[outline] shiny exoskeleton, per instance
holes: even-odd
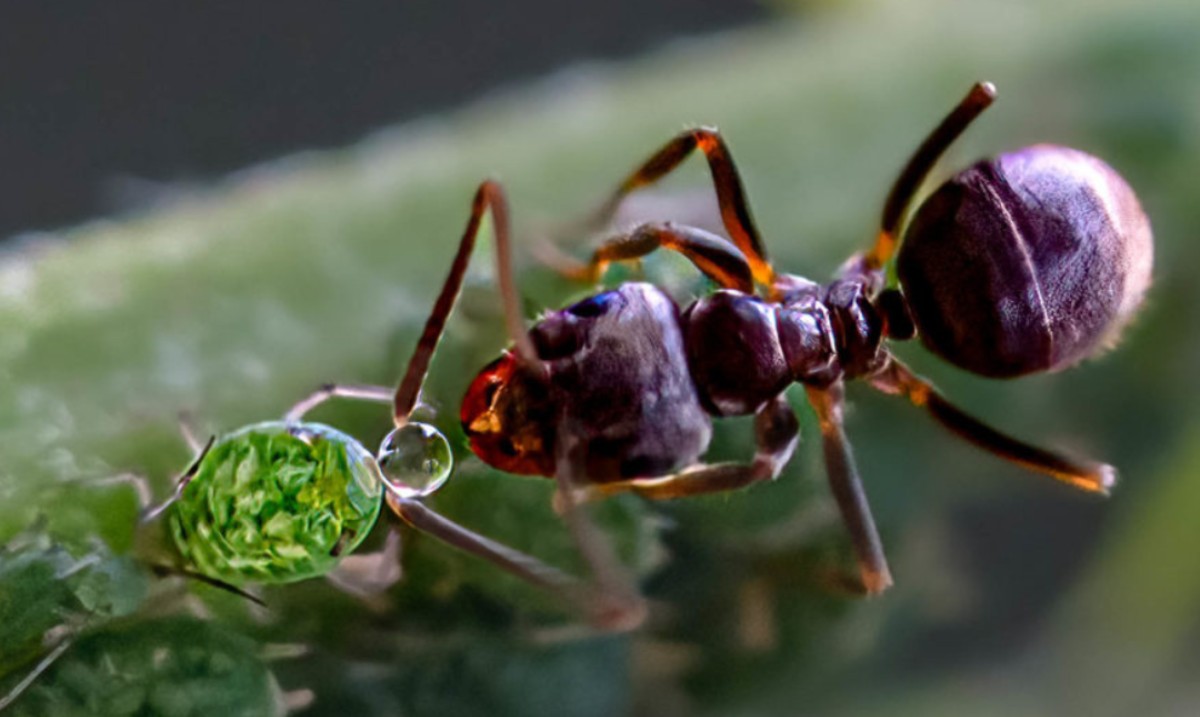
[[[464,398],[460,417],[475,454],[502,471],[555,476],[566,491],[584,499],[628,491],[658,500],[735,489],[777,476],[797,445],[798,423],[782,393],[794,382],[804,386],[820,421],[831,488],[852,536],[866,592],[881,592],[892,580],[842,426],[842,385],[859,377],[881,391],[905,396],[955,433],[999,456],[1093,492],[1106,493],[1116,478],[1111,466],[1068,458],[999,433],[958,409],[891,355],[886,342],[919,336],[930,349],[961,368],[986,376],[1007,377],[1065,368],[1109,345],[1140,304],[1151,277],[1152,245],[1150,226],[1132,191],[1116,172],[1095,157],[1063,147],[1035,146],[980,162],[942,185],[904,221],[923,179],[947,147],[995,98],[991,85],[976,85],[917,150],[892,187],[874,249],[853,256],[828,285],[773,272],[728,149],[716,130],[691,129],[670,142],[627,177],[590,221],[606,223],[625,194],[661,178],[698,148],[711,169],[728,241],[699,229],[667,222],[645,224],[604,241],[588,263],[564,270],[577,278],[596,281],[610,262],[635,259],[662,247],[680,252],[722,288],[682,309],[661,290],[647,283],[628,283],[547,315],[526,332],[516,316],[511,284],[504,286],[514,347],[479,373]],[[700,462],[710,440],[713,417],[755,414],[758,452],[748,463],[707,465]],[[885,268],[895,255],[900,287],[886,288]]]
[[[1115,340],[1116,335],[1138,308],[1150,281],[1153,250],[1149,225],[1132,190],[1108,165],[1093,156],[1065,147],[1037,145],[976,164],[943,185],[922,206],[911,221],[897,260],[897,272],[925,345],[955,365],[978,374],[1003,378],[1071,366]]]

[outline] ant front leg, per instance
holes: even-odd
[[[284,417],[288,422],[298,422],[310,411],[333,397],[338,397],[392,404],[394,421],[398,429],[405,425],[418,404],[421,388],[449,317],[457,300],[485,213],[490,210],[492,214],[496,246],[497,279],[510,337],[522,362],[536,369],[538,362],[523,321],[511,263],[511,246],[508,203],[502,185],[487,179],[479,185],[473,198],[471,212],[449,271],[399,383],[395,389],[372,385],[327,383],[294,405]]]
[[[585,227],[598,228],[608,223],[625,197],[637,189],[654,183],[675,169],[697,149],[703,153],[708,163],[717,197],[723,224],[729,236],[748,261],[755,281],[770,288],[774,283],[774,271],[767,257],[761,237],[752,216],[741,178],[728,148],[719,132],[711,128],[698,128],[684,131],[666,144],[620,183],[615,191],[584,222]]]
[[[757,450],[754,459],[748,463],[727,463],[697,466],[669,476],[590,485],[576,491],[580,500],[592,500],[624,492],[631,492],[651,500],[666,500],[741,489],[759,482],[776,479],[791,457],[799,440],[799,424],[786,398],[781,395],[766,404],[755,416],[755,427]]]
[[[886,369],[870,379],[873,386],[882,392],[907,397],[913,404],[926,410],[942,425],[963,439],[1001,458],[1033,471],[1045,474],[1085,491],[1107,495],[1116,482],[1115,469],[1110,465],[1088,461],[1078,461],[1055,452],[1037,447],[1009,436],[979,421],[955,406],[942,396],[932,384],[916,375],[893,357]]]
[[[386,501],[396,515],[408,525],[462,551],[487,561],[528,583],[558,596],[587,618],[596,628],[608,631],[624,631],[636,628],[644,619],[644,612],[614,611],[592,586],[531,556],[471,530],[443,516],[427,506],[421,500],[428,495],[406,496],[389,490]]]

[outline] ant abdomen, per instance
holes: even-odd
[[[909,224],[897,260],[897,273],[924,345],[959,367],[989,377],[1008,377],[1069,367],[1115,341],[1120,329],[1136,311],[1149,284],[1152,260],[1152,239],[1148,221],[1130,187],[1109,165],[1085,153],[1059,146],[1037,145],[979,162],[946,182],[924,202]]]

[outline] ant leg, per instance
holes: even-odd
[[[986,82],[975,83],[964,97],[925,139],[911,157],[891,187],[882,211],[881,228],[874,247],[859,258],[867,271],[878,271],[890,260],[896,249],[900,224],[919,187],[933,166],[946,150],[979,115],[992,104],[996,96],[994,86]]]
[[[946,400],[932,384],[916,375],[893,357],[886,369],[870,379],[873,386],[883,392],[907,397],[914,405],[926,409],[935,420],[960,437],[990,453],[1030,470],[1048,475],[1082,490],[1107,495],[1116,482],[1115,468],[1106,464],[1072,459],[1055,452],[1034,446],[1002,433],[967,414]]]
[[[753,278],[750,266],[743,254],[724,239],[701,229],[669,223],[647,223],[636,227],[633,231],[608,238],[598,247],[589,261],[570,266],[561,262],[556,268],[569,278],[590,283],[597,283],[610,263],[641,258],[660,248],[674,250],[689,259],[703,274],[723,288],[734,289],[747,293],[753,293]]]
[[[380,386],[330,384],[323,386],[293,406],[286,415],[287,421],[299,421],[309,411],[334,396],[389,403],[393,406],[393,417],[397,431],[405,427],[418,403],[422,385],[448,319],[456,303],[485,212],[491,212],[494,228],[498,282],[510,336],[523,363],[535,371],[542,369],[525,328],[513,277],[507,199],[500,183],[488,180],[480,184],[473,198],[470,216],[448,273],[399,384],[394,390]],[[543,587],[562,591],[573,582],[568,576],[445,519],[418,502],[426,493],[403,496],[390,489],[387,494],[388,505],[406,522],[455,546],[496,563],[513,573]],[[399,579],[399,536],[393,532],[381,553],[357,557],[349,556],[330,578],[333,583],[363,595],[378,594]]]
[[[790,459],[798,442],[799,424],[786,398],[779,396],[760,409],[755,418],[757,452],[751,463],[728,463],[697,466],[669,476],[590,485],[575,491],[578,500],[589,501],[623,492],[632,492],[650,500],[665,500],[740,489],[758,482],[775,479]]]
[[[839,382],[826,389],[808,388],[808,396],[820,423],[827,473],[830,487],[852,540],[859,564],[863,586],[868,594],[878,594],[892,585],[892,578],[866,495],[859,477],[850,445],[844,433],[842,413],[843,399],[843,385]]]
[[[492,563],[513,575],[537,587],[557,595],[591,620],[596,627],[606,630],[622,631],[636,628],[641,620],[620,622],[612,620],[608,614],[599,608],[596,597],[584,582],[533,557],[473,531],[443,516],[422,503],[419,498],[402,496],[390,491],[387,495],[388,505],[405,523],[458,549]]]
[[[331,398],[340,397],[393,404],[394,423],[399,427],[405,425],[418,403],[421,387],[449,316],[457,300],[485,211],[491,210],[494,226],[498,282],[510,335],[518,354],[527,365],[540,366],[523,322],[511,265],[511,247],[507,200],[500,184],[489,179],[479,186],[474,196],[471,213],[448,274],[400,382],[396,389],[371,385],[339,384],[325,384],[297,403],[286,413],[285,420],[292,422],[301,420],[305,414]]]
[[[541,367],[524,323],[512,268],[509,212],[507,199],[503,187],[497,182],[488,179],[479,186],[473,199],[471,212],[457,251],[443,286],[427,319],[421,336],[408,363],[405,373],[392,398],[395,425],[399,427],[405,424],[417,403],[421,387],[449,316],[457,300],[485,211],[491,211],[494,231],[497,278],[509,334],[523,365],[536,371]]]
[[[753,219],[741,178],[727,146],[719,132],[711,128],[698,128],[684,131],[671,140],[622,181],[608,199],[583,221],[585,227],[601,227],[609,222],[623,199],[637,189],[656,182],[675,169],[697,148],[703,153],[708,163],[726,232],[749,262],[755,280],[770,288],[774,282],[774,271],[770,264],[759,232]]]
[[[306,414],[330,399],[335,397],[386,403],[392,403],[392,389],[380,386],[351,384],[339,384],[330,383],[322,385],[310,394],[292,406],[285,415],[284,420],[290,423],[300,422]]]
[[[595,526],[586,507],[574,500],[577,486],[583,483],[584,464],[583,445],[560,426],[555,478],[557,489],[554,500],[555,508],[561,515],[576,547],[588,567],[590,575],[589,596],[592,619],[597,626],[620,630],[635,628],[645,620],[647,609],[645,601],[631,578],[621,564],[608,537]]]

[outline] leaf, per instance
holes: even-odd
[[[283,713],[282,697],[269,671],[258,658],[253,643],[207,622],[183,617],[148,621],[80,638],[12,707],[13,715],[104,715],[109,716],[151,714],[165,717],[204,714],[259,716]]]
[[[498,171],[511,194],[518,231],[521,292],[531,306],[557,306],[575,291],[530,262],[527,242],[540,222],[587,208],[630,168],[685,124],[718,123],[736,156],[777,266],[821,280],[851,251],[868,245],[891,174],[939,115],[973,80],[992,79],[1002,98],[946,159],[943,174],[977,156],[1043,140],[1078,145],[1118,166],[1144,199],[1158,235],[1158,280],[1148,309],[1119,352],[1072,372],[998,386],[956,373],[913,346],[898,350],[971,410],[1023,436],[1078,448],[1116,463],[1128,478],[1108,505],[1085,503],[961,445],[894,400],[852,388],[848,427],[899,582],[889,597],[867,603],[841,600],[819,590],[822,574],[848,566],[845,535],[830,517],[813,445],[806,445],[776,485],[676,506],[611,505],[621,541],[653,572],[646,585],[669,619],[634,640],[634,653],[670,642],[660,669],[629,673],[647,713],[667,702],[714,713],[785,713],[851,703],[886,714],[905,684],[918,691],[909,705],[951,704],[959,714],[970,690],[954,683],[973,646],[1023,639],[1053,612],[1070,579],[1105,546],[1110,524],[1170,479],[1155,468],[1195,415],[1197,264],[1195,180],[1200,113],[1195,32],[1200,6],[1190,0],[1152,2],[962,3],[921,1],[839,5],[790,23],[712,38],[622,67],[502,96],[448,116],[387,132],[346,150],[307,155],[250,171],[164,212],[96,223],[13,250],[0,264],[0,537],[10,537],[44,513],[56,534],[76,538],[98,535],[120,550],[134,542],[132,495],[96,481],[130,469],[151,476],[161,498],[190,457],[174,435],[175,412],[189,407],[218,434],[277,415],[317,384],[329,381],[395,382],[444,274],[476,183]],[[531,624],[571,620],[495,571],[432,541],[408,538],[404,558],[408,574],[380,617],[318,582],[299,583],[269,593],[272,619],[262,626],[201,591],[227,625],[264,639],[311,643],[326,667],[314,711],[337,711],[337,703],[319,698],[355,684],[361,664],[385,682],[412,639],[521,633]],[[570,561],[572,544],[548,507],[549,483],[500,475],[470,457],[456,423],[457,403],[470,379],[505,343],[484,245],[424,392],[456,450],[457,472],[433,503],[453,519],[554,561]],[[337,405],[314,416],[375,446],[391,425],[383,408]],[[720,428],[713,459],[746,458],[753,451],[748,431],[736,422]],[[666,187],[707,186],[699,161]],[[448,664],[470,661],[473,642],[462,639]],[[616,670],[597,673],[622,696],[626,687]],[[1038,702],[1039,695],[1008,692],[1017,708]],[[1100,632],[1097,643],[1113,647],[1119,632]],[[1164,572],[1187,555],[1162,555]],[[1167,634],[1187,608],[1173,605]],[[28,578],[54,595],[43,572]],[[1023,552],[1008,541],[1037,537]],[[445,685],[425,673],[413,682]]]

